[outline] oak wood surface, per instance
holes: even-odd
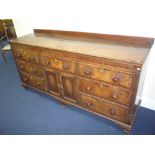
[[[136,109],[135,101],[141,69],[153,42],[152,38],[127,37],[123,36],[92,34],[72,32],[41,30],[35,30],[35,34],[22,37],[12,41],[11,45],[18,71],[23,85],[38,90],[56,98],[61,102],[73,105],[109,119],[117,123],[126,130],[131,130],[135,115]]]
[[[23,37],[18,38],[14,40],[13,41],[13,42],[26,44],[36,46],[54,49],[57,50],[61,50],[76,53],[80,53],[82,54],[94,56],[106,58],[117,60],[125,61],[126,62],[143,63],[149,51],[149,48],[147,47],[137,47],[129,45],[127,46],[121,45],[116,43],[112,43],[110,44],[106,42],[100,43],[96,43],[87,41],[73,40],[67,40],[60,38],[53,37],[49,36],[50,37],[44,36],[39,36],[32,34],[30,34]]]

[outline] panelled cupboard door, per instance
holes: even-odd
[[[46,71],[46,83],[48,92],[55,95],[59,96],[60,95],[59,84],[60,86],[59,81],[59,75],[58,71],[54,70],[49,70],[51,71]]]
[[[76,77],[73,75],[72,75],[65,73],[61,73],[60,77],[62,90],[63,92],[63,97],[67,99],[69,99],[73,101],[77,100],[76,99]]]

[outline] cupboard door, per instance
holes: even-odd
[[[52,70],[48,71],[46,71],[46,83],[48,91],[49,92],[52,94],[60,96],[58,95],[60,95],[59,86],[59,76],[58,78],[59,74],[58,76],[58,71]]]
[[[73,101],[77,100],[76,99],[76,77],[72,75],[64,73],[62,73],[60,77],[61,79],[61,83],[62,87],[61,85],[62,89],[63,95],[64,98],[69,99]]]

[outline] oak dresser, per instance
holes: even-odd
[[[154,39],[150,38],[126,36],[101,34],[78,32],[52,30],[34,29],[34,34],[29,34],[25,36],[15,39],[10,42],[13,54],[19,73],[21,80],[21,84],[26,88],[31,88],[40,91],[53,97],[60,101],[62,103],[72,105],[108,119],[120,125],[124,130],[128,132],[131,130],[136,112],[141,100],[136,98],[138,90],[140,92],[142,91],[137,89],[142,89],[143,80],[140,81],[141,73],[151,47],[153,45]]]

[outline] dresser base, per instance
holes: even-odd
[[[138,107],[137,109],[136,107],[136,111],[132,120],[132,122],[129,126],[129,124],[126,124],[122,122],[115,120],[104,115],[100,114],[96,112],[94,112],[90,110],[80,106],[74,103],[74,104],[69,101],[67,101],[51,94],[47,92],[41,90],[31,86],[24,83],[21,83],[22,86],[26,89],[30,88],[31,89],[42,93],[46,95],[50,96],[55,99],[59,101],[59,103],[61,103],[63,105],[72,105],[79,108],[91,113],[95,114],[96,115],[104,118],[114,122],[115,123],[121,127],[125,133],[130,134],[132,127],[132,125],[134,121],[135,116],[137,112]]]

